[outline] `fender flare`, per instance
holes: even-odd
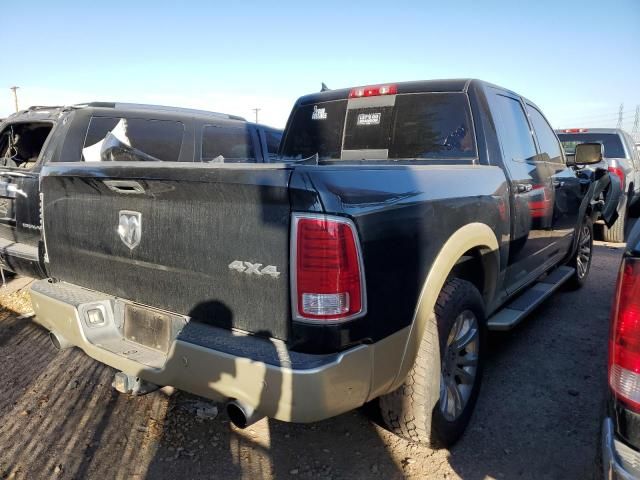
[[[420,293],[412,323],[410,327],[398,372],[388,391],[390,392],[398,388],[404,381],[415,361],[428,321],[434,318],[433,313],[436,301],[449,275],[458,261],[468,250],[479,247],[488,251],[494,257],[494,261],[497,268],[496,277],[500,269],[499,246],[495,233],[489,226],[483,223],[476,222],[465,225],[453,233],[440,250],[428,273]],[[495,290],[495,281],[490,290],[488,297],[493,297]]]

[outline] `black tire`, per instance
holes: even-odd
[[[405,381],[398,389],[380,398],[381,415],[386,425],[391,431],[408,440],[434,448],[448,447],[455,443],[463,433],[469,422],[479,393],[483,368],[485,345],[485,316],[482,298],[475,286],[467,281],[455,278],[446,283],[439,295],[434,309],[435,315],[429,319],[418,352],[416,360]],[[475,376],[470,383],[463,382],[457,375],[446,374],[448,381],[442,381],[448,366],[455,365],[460,368],[473,360],[474,353],[450,354],[450,350],[455,350],[454,345],[448,346],[451,341],[452,330],[462,318],[464,322],[472,323],[468,316],[469,312],[475,316],[477,331],[477,341],[474,345],[476,358],[475,367]],[[441,404],[441,382],[446,390],[443,394],[448,400],[450,391],[447,386],[460,380],[459,387],[465,386],[465,391],[468,396],[459,414],[453,418],[448,418],[443,410],[448,401]],[[465,355],[467,359],[464,363],[455,363]],[[455,345],[457,337],[456,335],[453,341]],[[452,403],[454,410],[456,402]]]
[[[628,214],[628,201],[626,195],[619,209],[619,217],[610,229],[605,224],[603,227],[603,239],[605,242],[618,243],[623,243],[625,240],[625,231]]]
[[[593,246],[594,230],[592,220],[587,217],[580,228],[578,242],[575,254],[568,265],[574,268],[574,273],[568,281],[566,285],[568,289],[573,290],[579,289],[585,284],[589,274],[593,255]],[[588,239],[584,237],[588,235]]]

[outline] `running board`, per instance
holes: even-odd
[[[488,319],[487,326],[489,330],[503,331],[512,329],[574,274],[574,268],[562,266],[553,271],[541,280],[535,283],[525,291]]]

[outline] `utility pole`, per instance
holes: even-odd
[[[250,109],[255,112],[255,123],[258,123],[258,112],[262,109],[260,108],[252,108],[254,109]]]
[[[622,128],[623,118],[623,111],[624,105],[622,102],[620,105],[618,117],[617,128]]]
[[[15,111],[18,112],[19,110],[18,102],[17,89],[21,87],[15,86],[13,86],[9,88],[11,89],[13,93],[15,106]]]
[[[636,107],[634,123],[633,125],[632,132],[635,136],[636,135],[640,132],[640,105],[637,105]]]

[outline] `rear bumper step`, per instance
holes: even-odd
[[[487,327],[491,330],[503,331],[511,329],[517,325],[539,305],[552,294],[573,275],[575,269],[565,266],[561,266],[550,273],[540,281],[534,284],[521,294],[489,318],[487,322]]]
[[[32,284],[31,293],[36,322],[55,332],[96,360],[142,380],[158,385],[169,385],[212,400],[236,399],[266,416],[293,422],[311,422],[335,416],[362,405],[367,401],[371,387],[374,345],[362,345],[340,353],[324,355],[315,355],[292,352],[280,340],[260,338],[186,320],[172,337],[167,352],[143,346],[124,337],[124,316],[122,312],[122,300],[72,285],[41,280]],[[100,309],[106,318],[104,324],[89,327],[88,312]]]
[[[21,274],[37,278],[44,278],[39,259],[38,247],[21,243],[14,242],[0,237],[0,267]]]

